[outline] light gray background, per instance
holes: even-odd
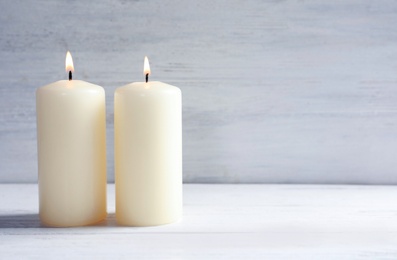
[[[135,81],[142,81],[143,56],[148,55],[151,63],[153,80],[160,80],[180,87],[183,93],[184,181],[190,182],[340,183],[397,183],[397,1],[350,0],[346,1],[264,1],[260,0],[178,1],[149,0],[145,1],[112,0],[102,1],[44,1],[0,0],[0,182],[34,182],[37,178],[36,130],[35,121],[35,88],[67,77],[63,69],[66,50],[72,51],[76,71],[74,77],[103,86],[106,90],[107,104],[108,179],[113,182],[113,93],[116,87]]]

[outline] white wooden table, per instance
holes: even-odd
[[[73,228],[46,228],[41,226],[38,217],[37,184],[0,184],[0,259],[18,259],[22,258],[39,259],[73,259],[77,258],[92,259],[348,259],[397,259],[397,187],[389,186],[335,186],[305,185],[197,185],[188,184],[184,186],[184,217],[181,222],[164,226],[140,228],[130,227],[118,227],[115,222],[114,185],[108,185],[108,219],[96,226]]]

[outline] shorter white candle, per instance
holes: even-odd
[[[117,89],[115,93],[115,106],[114,110],[115,122],[115,173],[116,195],[116,219],[119,224],[131,226],[146,226],[170,223],[179,220],[182,214],[182,134],[181,91],[178,87],[155,81],[139,82],[126,85]],[[144,73],[147,81],[150,73],[149,65],[146,56]]]
[[[101,221],[106,217],[106,167],[105,106],[105,93],[102,87],[79,80],[72,80],[73,63],[69,51],[66,60],[66,69],[69,74],[69,80],[63,80],[55,82],[37,89],[36,94],[37,118],[38,162],[39,172],[39,194],[40,218],[44,225],[62,227],[88,225]]]

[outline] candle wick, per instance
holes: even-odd
[[[149,73],[146,73],[146,82],[147,84],[148,80]]]
[[[72,79],[72,71],[69,71],[69,81],[73,80]]]

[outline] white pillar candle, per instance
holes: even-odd
[[[67,58],[67,71],[69,71],[69,80],[63,80],[55,82],[37,89],[36,94],[37,125],[39,192],[39,205],[40,219],[44,225],[63,227],[89,225],[103,220],[106,216],[106,177],[105,94],[102,87],[82,81],[71,79],[73,68],[71,57],[68,51]]]
[[[119,88],[115,92],[114,108],[115,126],[115,174],[116,196],[116,217],[118,224],[130,226],[146,226],[166,224],[179,220],[182,214],[182,142],[181,91],[178,87],[155,81],[132,83]],[[150,72],[146,56],[144,73],[147,79]]]

